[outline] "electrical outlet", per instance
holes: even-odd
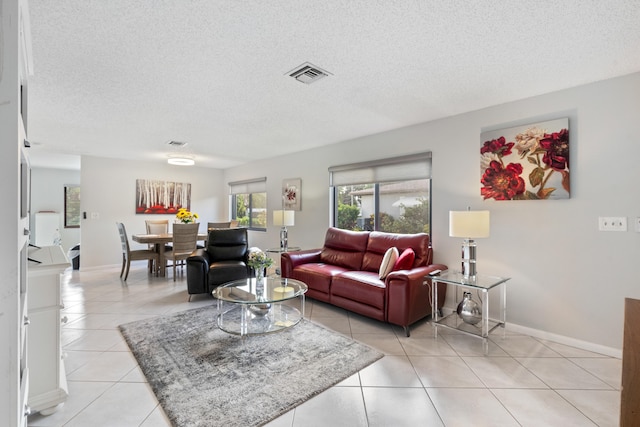
[[[599,231],[627,231],[627,217],[599,217]]]
[[[640,233],[640,217],[636,217],[635,220],[635,231]]]

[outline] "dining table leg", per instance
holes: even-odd
[[[158,248],[159,260],[159,267],[158,272],[160,277],[165,277],[166,271],[165,247],[165,245],[163,244],[159,244],[155,246],[159,247]]]

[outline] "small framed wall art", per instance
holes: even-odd
[[[283,179],[282,190],[283,206],[284,210],[288,210],[301,211],[301,178],[293,178],[291,179]]]
[[[570,195],[570,172],[569,161],[570,157],[569,122],[568,118],[554,120],[495,130],[481,133],[480,161],[481,165],[481,194],[484,199],[505,200],[535,200],[568,199]]]

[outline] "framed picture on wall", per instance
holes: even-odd
[[[483,199],[506,200],[537,200],[568,199],[570,195],[570,169],[569,118],[562,118],[522,126],[500,129],[481,133],[480,161],[481,165],[481,193]]]
[[[191,184],[178,182],[157,180],[136,179],[136,214],[176,214],[180,208],[185,208],[190,211]]]
[[[284,210],[288,210],[301,211],[301,178],[293,178],[291,179],[283,179],[282,191],[283,205]]]

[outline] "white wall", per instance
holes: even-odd
[[[99,212],[100,220],[84,220],[82,224],[82,268],[120,263],[120,249],[114,222],[124,221],[130,234],[144,231],[144,216],[134,214],[135,178],[178,179],[193,182],[192,207],[205,220],[226,218],[228,206],[227,182],[267,176],[268,206],[270,211],[280,207],[280,190],[283,178],[302,178],[302,210],[296,213],[295,226],[289,228],[290,245],[306,248],[320,247],[329,223],[328,166],[427,151],[433,151],[433,203],[432,236],[436,260],[458,269],[460,240],[448,237],[448,211],[467,208],[491,210],[492,219],[491,237],[478,241],[479,272],[511,277],[508,287],[508,324],[514,329],[619,356],[622,343],[624,297],[640,298],[640,285],[634,268],[640,257],[640,236],[631,225],[628,232],[598,232],[598,216],[626,216],[631,224],[640,214],[640,198],[636,185],[640,180],[637,162],[640,157],[640,72],[631,75],[370,136],[276,158],[269,159],[222,171],[87,157],[82,158],[82,211]],[[480,195],[479,147],[481,131],[530,123],[561,117],[570,117],[572,197],[568,200],[484,202]],[[268,232],[250,232],[250,244],[264,248],[277,246],[279,229],[268,218]],[[450,297],[447,304],[453,308],[456,302]]]
[[[81,220],[81,270],[107,265],[121,264],[122,255],[116,222],[124,223],[133,249],[143,247],[131,241],[130,235],[145,232],[145,219],[156,218],[169,218],[171,223],[176,216],[170,215],[148,215],[135,213],[135,201],[136,179],[156,179],[191,183],[191,210],[199,214],[201,223],[201,231],[206,230],[206,222],[220,220],[228,217],[227,210],[228,189],[223,184],[221,171],[208,168],[173,166],[162,163],[133,161],[83,156],[81,175],[81,211],[87,212],[87,219]],[[91,213],[96,213],[99,219],[92,219]]]
[[[32,232],[32,241],[34,241],[37,231],[34,226],[34,222],[35,214],[40,211],[54,211],[60,214],[59,229],[62,240],[62,246],[65,252],[80,242],[80,236],[81,230],[78,228],[64,228],[64,185],[80,185],[80,170],[74,170],[55,169],[45,168],[32,168],[31,175],[31,207],[30,228]]]
[[[448,237],[448,211],[470,208],[491,210],[491,238],[478,240],[478,268],[481,273],[511,277],[508,287],[508,321],[515,329],[616,355],[622,347],[624,297],[640,298],[640,288],[635,263],[640,261],[640,233],[634,232],[633,222],[640,214],[640,193],[636,186],[640,179],[637,163],[640,158],[640,73],[630,75],[431,122],[225,170],[224,182],[267,176],[269,210],[278,208],[282,178],[302,178],[302,211],[296,213],[295,226],[289,229],[290,244],[307,248],[321,246],[329,221],[328,166],[426,151],[433,151],[433,240],[436,260],[458,269],[461,240]],[[536,122],[561,117],[570,117],[572,198],[558,201],[483,201],[480,195],[479,147],[481,131]],[[598,232],[598,216],[626,216],[631,224],[628,232]],[[251,243],[261,247],[274,246],[278,241],[278,228],[272,226],[270,217],[268,233],[251,233]],[[447,304],[452,307],[456,303],[450,298]]]

